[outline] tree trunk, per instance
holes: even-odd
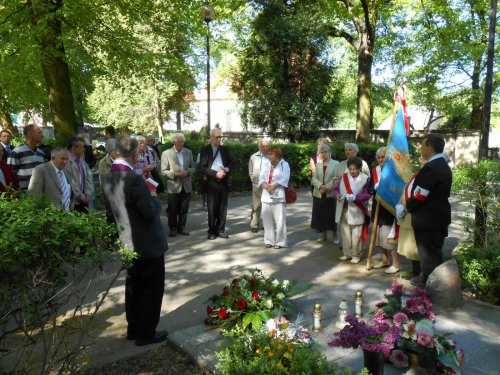
[[[157,122],[157,127],[158,135],[160,143],[163,143],[164,136],[163,127],[163,120],[161,104],[159,97],[158,96],[155,98],[154,105],[154,109],[155,115]]]
[[[10,115],[11,114],[6,111],[0,111],[0,125],[2,128],[2,130],[8,130],[14,135],[18,135],[19,133],[17,127],[14,126],[12,119]]]
[[[176,122],[177,130],[180,131],[182,130],[182,122],[181,113],[180,111],[176,111]]]
[[[474,70],[472,76],[472,81],[471,85],[472,91],[472,106],[470,124],[470,129],[478,129],[478,130],[482,128],[483,108],[483,104],[482,91],[480,87],[481,58],[479,59],[474,62]]]
[[[362,47],[359,49],[358,60],[358,66],[357,109],[356,140],[356,142],[370,142],[370,130],[372,127],[373,116],[372,105],[372,87],[371,72],[373,60],[373,57],[371,53],[367,53],[367,48]]]
[[[39,31],[39,43],[43,57],[42,66],[48,97],[52,120],[57,139],[63,141],[74,135],[77,130],[77,126],[71,86],[71,80],[68,65],[65,60],[65,52],[61,37],[61,22],[57,14],[62,8],[62,1],[58,0],[54,2],[46,0],[31,0],[33,15],[32,20],[34,25],[38,27]]]
[[[480,149],[480,160],[488,156],[489,138],[491,115],[492,100],[494,75],[493,69],[494,65],[494,56],[495,42],[496,24],[497,4],[497,0],[491,0],[491,7],[489,29],[487,56],[487,64],[484,97],[484,111]]]

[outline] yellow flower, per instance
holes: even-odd
[[[261,353],[260,349],[256,349],[256,354],[260,354]]]
[[[283,348],[283,345],[279,344],[278,343],[277,350],[281,350],[279,351],[283,350],[284,346]]]
[[[289,352],[292,353],[294,352],[294,348],[292,346],[290,349],[289,347]]]
[[[286,351],[283,355],[283,357],[287,358],[287,360],[290,356],[291,355],[287,352]]]
[[[274,355],[275,354],[271,351],[269,351],[268,355],[269,357],[273,357]]]

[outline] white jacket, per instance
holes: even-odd
[[[290,168],[288,163],[282,159],[281,159],[274,169],[272,179],[270,183],[272,185],[276,183],[280,184],[275,190],[273,196],[264,188],[261,197],[261,202],[266,203],[280,203],[285,202],[285,195],[284,191],[288,184],[290,176]],[[269,183],[269,177],[271,170],[271,164],[269,160],[267,160],[263,165],[260,173],[258,186],[261,187],[264,182]]]

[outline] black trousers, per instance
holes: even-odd
[[[77,203],[79,204],[75,204],[74,209],[77,213],[78,212],[86,214],[89,212],[88,205],[84,203]]]
[[[140,260],[135,260],[133,265],[127,272],[125,295],[125,302],[126,318],[128,323],[127,334],[136,338],[148,339],[154,335],[159,321],[164,290],[165,269],[163,256],[157,258]]]
[[[447,235],[447,230],[439,229],[441,230],[414,230],[415,238],[417,246],[417,250],[419,255],[422,272],[425,280],[426,280],[433,270],[443,262],[443,256],[442,249],[444,244],[444,240]]]
[[[208,232],[210,234],[217,235],[217,234],[225,231],[225,226],[227,213],[228,195],[229,188],[226,184],[210,180],[207,186],[208,223],[209,227]]]
[[[176,229],[180,231],[185,228],[191,195],[191,193],[186,193],[183,187],[181,191],[182,192],[173,194],[168,193],[168,206],[167,210],[168,218],[168,225],[170,229]]]

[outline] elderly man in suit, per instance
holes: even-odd
[[[208,239],[213,240],[217,237],[226,238],[230,237],[225,232],[225,227],[227,211],[228,197],[229,188],[228,183],[232,167],[230,154],[228,149],[221,145],[222,134],[220,129],[214,127],[210,132],[210,144],[206,146],[201,150],[200,167],[203,177],[206,181],[206,187],[208,206]]]
[[[73,207],[74,203],[72,199],[73,193],[73,188],[67,175],[66,176],[65,168],[68,162],[68,153],[64,148],[56,147],[51,152],[51,161],[38,165],[34,170],[28,188],[28,195],[36,197],[47,197],[59,208],[68,212]]]
[[[69,153],[68,163],[65,169],[66,173],[70,180],[71,184],[75,190],[75,203],[74,210],[78,212],[87,213],[89,204],[94,190],[93,177],[89,168],[84,159],[84,151],[85,153],[84,143],[79,137],[71,137],[67,145],[68,155]]]
[[[10,144],[12,136],[10,131],[6,129],[4,129],[0,131],[0,148],[3,152],[0,160],[2,160],[6,162],[10,154],[13,149],[11,145]]]
[[[448,227],[451,222],[451,207],[449,202],[452,180],[452,172],[443,156],[445,142],[441,134],[431,133],[424,138],[421,147],[421,157],[428,160],[414,179],[409,188],[410,196],[406,203],[406,207],[396,206],[398,218],[402,217],[405,210],[412,214],[412,224],[423,274],[411,282],[418,285],[425,285],[427,279],[434,269],[443,262],[442,250],[445,238],[448,234]]]
[[[195,166],[191,150],[184,147],[185,139],[183,133],[176,133],[173,138],[173,147],[163,152],[161,158],[161,174],[167,177],[168,205],[167,211],[168,219],[168,223],[170,230],[169,235],[174,237],[178,233],[184,235],[190,235],[186,228],[186,223],[192,189],[192,184],[191,180],[192,176],[195,172]]]
[[[164,289],[165,268],[164,255],[168,248],[167,241],[160,218],[161,204],[156,197],[153,197],[143,177],[134,172],[134,167],[139,156],[139,142],[135,139],[125,135],[119,135],[116,145],[118,157],[114,162],[110,173],[104,178],[103,185],[104,196],[112,211],[120,231],[120,237],[125,246],[137,253],[138,257],[133,262],[132,267],[128,269],[125,287],[125,308],[128,325],[127,330],[127,340],[135,340],[136,346],[141,346],[164,341],[167,336],[167,331],[157,332],[156,329],[159,322]]]

